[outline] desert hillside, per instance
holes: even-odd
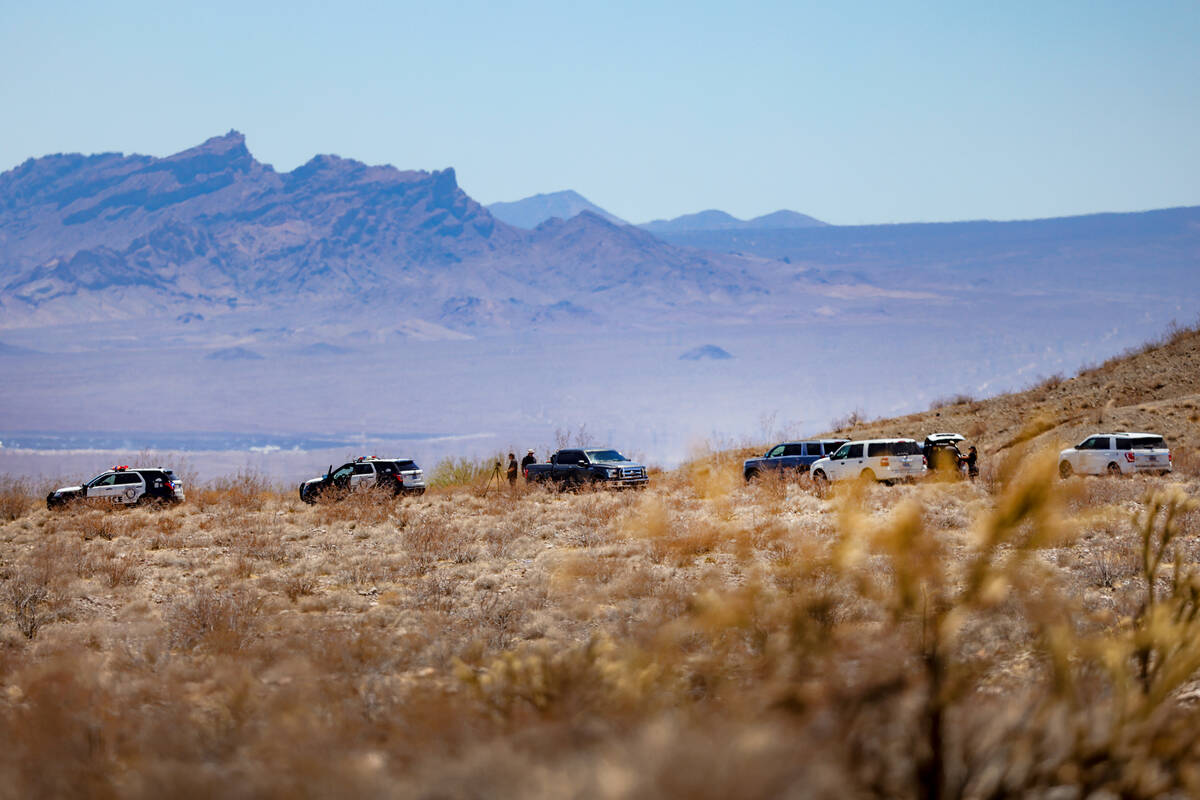
[[[1193,458],[1200,449],[1200,327],[1174,329],[1161,339],[1070,378],[1050,377],[1024,391],[985,399],[955,398],[924,412],[885,420],[852,422],[836,430],[834,435],[861,438],[876,436],[907,436],[919,439],[932,432],[949,431],[966,434],[985,455],[998,455],[1028,440],[1034,448],[1067,446],[1079,442],[1090,433],[1111,430],[1149,431],[1163,434],[1179,458]]]
[[[0,797],[678,797],[1180,797],[1200,795],[1200,685],[1200,476],[1187,460],[1174,475],[1058,480],[1052,455],[1028,451],[990,462],[982,481],[896,486],[840,485],[826,495],[799,481],[742,481],[737,453],[718,453],[653,479],[647,491],[558,493],[523,485],[489,490],[468,478],[404,500],[366,493],[311,506],[249,474],[189,489],[186,503],[168,508],[47,510],[36,488],[12,475],[0,483]],[[1032,425],[1043,441],[1097,425],[1148,428],[1181,438],[1194,408],[1198,336],[1191,331],[1081,376],[1019,394],[856,428],[856,433],[964,428],[995,454]]]

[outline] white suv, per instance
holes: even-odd
[[[818,482],[860,478],[887,483],[903,480],[907,481],[922,477],[926,472],[926,460],[920,445],[914,439],[878,439],[874,440],[852,441],[842,445],[836,452],[813,463],[811,467],[812,478]]]
[[[84,501],[123,506],[174,503],[184,502],[185,497],[182,483],[172,470],[160,467],[140,467],[116,466],[79,485],[60,488],[48,494],[46,500],[48,509],[63,507],[77,501]]]
[[[1173,457],[1162,436],[1150,433],[1117,432],[1091,435],[1077,446],[1061,451],[1059,459],[1059,475],[1065,479],[1076,473],[1097,475],[1104,474],[1118,475],[1146,472],[1170,473],[1173,468]]]

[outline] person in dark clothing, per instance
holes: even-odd
[[[521,473],[524,475],[527,467],[532,464],[536,463],[536,457],[533,449],[529,449],[527,453],[520,462]]]
[[[973,481],[979,474],[979,469],[977,465],[978,457],[976,446],[971,446],[965,459],[967,467],[968,477]]]
[[[518,463],[515,457],[515,454],[510,452],[508,455],[507,478],[510,486],[515,486],[518,475]]]

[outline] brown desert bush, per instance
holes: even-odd
[[[0,521],[10,521],[18,519],[35,507],[37,503],[34,488],[31,482],[17,478],[0,477]]]
[[[183,597],[173,603],[167,613],[170,643],[172,647],[188,650],[202,646],[221,652],[241,650],[249,642],[255,631],[262,602],[259,596],[244,588],[219,589],[195,583],[188,589]]]

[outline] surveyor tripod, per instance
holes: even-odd
[[[487,481],[484,486],[480,496],[486,496],[494,480],[498,493],[502,487],[501,461],[497,460],[494,464],[493,468]]]

